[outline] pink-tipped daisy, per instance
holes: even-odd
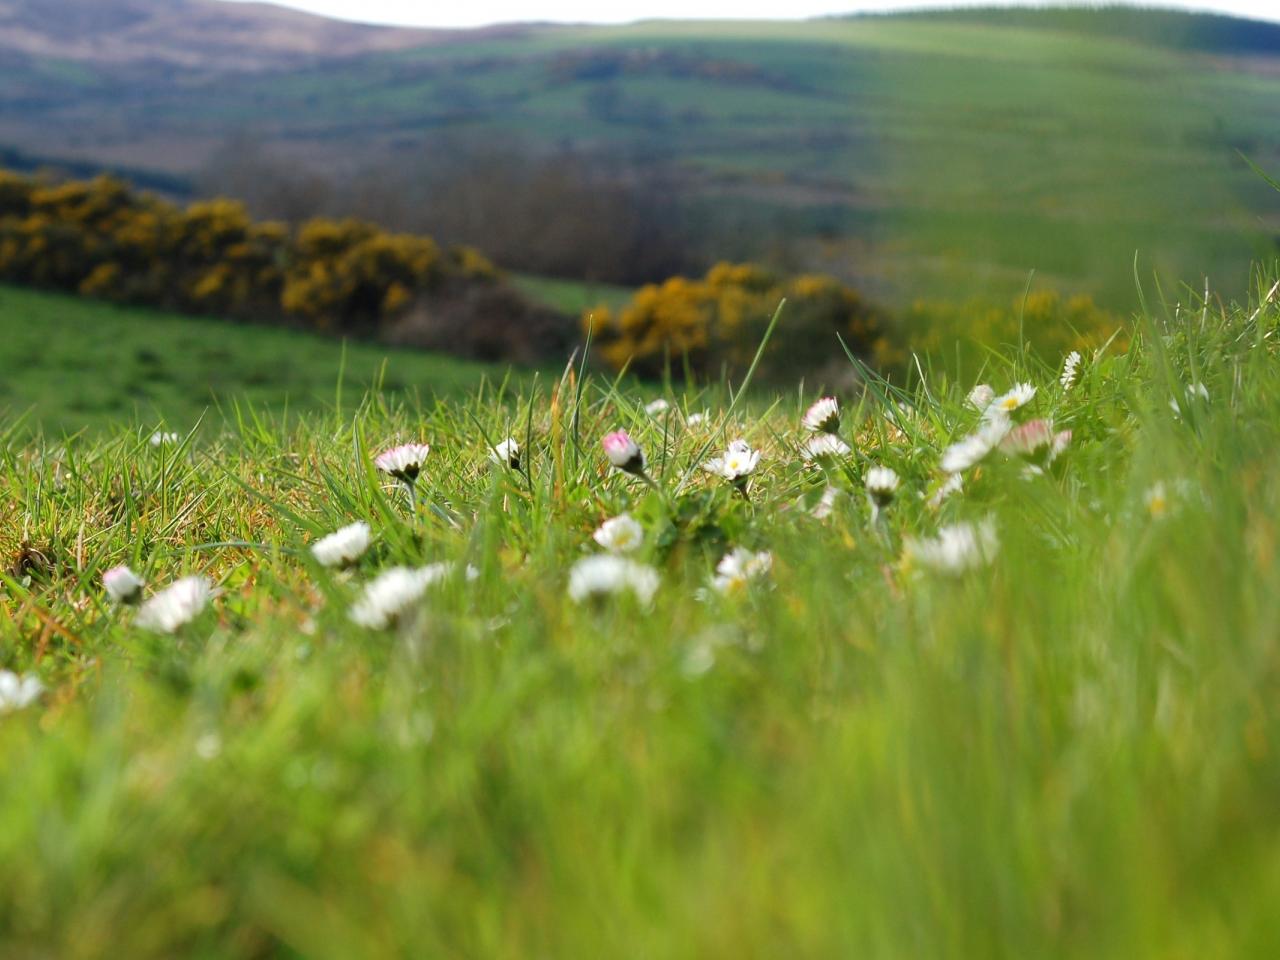
[[[647,462],[643,451],[625,430],[618,430],[605,436],[602,440],[602,446],[611,465],[622,472],[646,478],[645,471]]]
[[[127,604],[135,603],[141,598],[141,594],[145,581],[125,565],[120,565],[106,571],[103,575],[103,585],[110,598],[116,603]]]
[[[828,396],[820,399],[810,406],[803,415],[801,421],[803,427],[812,432],[833,434],[838,431],[840,423],[840,413],[839,404],[836,398]]]
[[[430,449],[428,444],[408,443],[389,448],[377,456],[374,461],[376,468],[412,488],[420,474]]]

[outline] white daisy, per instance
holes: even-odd
[[[805,429],[815,432],[834,434],[838,429],[840,424],[840,413],[838,401],[833,397],[824,397],[813,403],[803,415],[801,422]]]
[[[689,414],[686,420],[687,426],[691,428],[702,426],[708,419],[708,413],[704,411]]]
[[[833,433],[819,433],[812,437],[804,444],[803,451],[804,459],[808,461],[829,459],[846,456],[852,452],[852,448],[839,437]]]
[[[615,555],[607,554],[588,557],[577,562],[570,572],[568,592],[572,601],[580,603],[588,599],[629,591],[645,606],[649,604],[660,583],[659,573],[653,568]]]
[[[622,514],[604,522],[592,535],[595,542],[608,551],[619,554],[634,551],[644,544],[644,528],[628,514]]]
[[[813,517],[819,520],[825,520],[830,516],[834,509],[835,504],[841,493],[840,489],[834,486],[828,485],[824,490],[819,502],[814,506],[811,512]]]
[[[1004,438],[1011,428],[1011,423],[1005,415],[1001,413],[984,420],[978,430],[953,444],[944,451],[941,460],[941,468],[948,473],[958,473],[968,469],[984,459]]]
[[[906,553],[909,560],[943,573],[958,574],[991,563],[998,549],[998,541],[993,522],[985,520],[976,525],[964,523],[940,527],[936,538],[922,539],[909,538],[906,545]]]
[[[375,458],[374,463],[377,469],[399,480],[410,487],[414,485],[421,471],[430,448],[427,444],[408,443],[389,448]]]
[[[865,478],[865,486],[869,499],[874,507],[881,508],[888,506],[893,500],[900,485],[900,478],[892,468],[880,466],[869,469]]]
[[[327,567],[348,566],[355,562],[369,547],[372,537],[371,530],[368,524],[362,521],[357,521],[321,538],[312,544],[311,551],[318,562]]]
[[[1171,502],[1167,486],[1163,481],[1158,481],[1145,491],[1143,499],[1147,510],[1152,518],[1158,519],[1167,515],[1171,508]]]
[[[1036,388],[1028,383],[1018,383],[1008,392],[995,399],[986,410],[987,415],[1007,415],[1029,403],[1036,396]]]
[[[969,393],[967,397],[967,402],[972,406],[980,411],[984,411],[988,408],[995,398],[995,391],[989,384],[977,384]]]
[[[737,485],[745,485],[746,479],[755,471],[761,456],[760,452],[753,450],[747,441],[739,439],[731,442],[723,456],[710,459],[702,465],[702,469],[714,475],[719,476]]]
[[[201,576],[191,576],[180,579],[147,600],[140,608],[134,622],[139,627],[153,632],[171,634],[196,618],[216,594],[209,580]]]
[[[167,432],[158,430],[152,434],[149,440],[151,446],[158,447],[180,443],[180,435],[174,432]]]
[[[120,565],[107,570],[103,575],[103,585],[110,598],[117,603],[128,604],[139,601],[145,581],[135,573],[126,565]]]
[[[665,399],[659,397],[645,406],[645,412],[652,417],[658,417],[666,413],[670,408],[670,403]]]
[[[35,701],[44,690],[44,686],[36,677],[28,675],[21,676],[6,670],[0,670],[0,714],[25,708]]]
[[[489,457],[492,462],[501,465],[506,465],[512,469],[519,470],[521,463],[521,452],[519,444],[514,438],[509,437],[489,450]]]
[[[767,551],[755,552],[739,546],[724,556],[717,566],[713,586],[719,592],[726,593],[743,587],[751,580],[765,575],[772,569],[773,555]]]
[[[1063,368],[1060,378],[1060,384],[1064,391],[1069,390],[1074,384],[1078,374],[1078,368],[1082,359],[1081,354],[1077,351],[1073,350],[1067,356],[1064,361]]]
[[[960,492],[963,486],[963,477],[961,473],[957,472],[949,474],[945,480],[927,499],[927,505],[930,509],[937,510],[945,500],[954,494]]]
[[[452,569],[452,564],[438,563],[418,568],[394,567],[386,570],[366,586],[361,596],[348,612],[349,618],[356,624],[369,629],[382,629],[392,625],[406,612],[416,604],[430,586],[447,576]]]

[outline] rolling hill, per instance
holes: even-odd
[[[1243,291],[1252,259],[1274,255],[1280,228],[1280,200],[1243,163],[1241,151],[1268,168],[1280,165],[1280,27],[1220,17],[1147,11],[1048,11],[862,17],[787,23],[644,23],[619,27],[528,27],[436,37],[370,34],[372,49],[338,45],[322,60],[244,50],[258,67],[228,69],[161,59],[87,59],[67,50],[5,58],[0,68],[0,142],[36,154],[191,178],[218,146],[247,131],[298,166],[340,176],[364,166],[443,148],[460,137],[488,139],[524,156],[571,150],[607,165],[616,157],[669,165],[694,222],[722,240],[725,256],[761,256],[786,265],[836,273],[890,302],[981,294],[1004,299],[1022,288],[1033,270],[1044,284],[1090,292],[1116,307],[1132,304],[1135,254],[1141,274],[1196,282],[1206,273],[1225,292]],[[23,4],[29,18],[48,5]]]

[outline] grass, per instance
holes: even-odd
[[[529,275],[516,274],[512,278],[516,286],[531,299],[575,318],[581,315],[583,311],[604,304],[616,310],[629,303],[634,291],[628,288],[614,285],[575,281]]]
[[[677,413],[653,421],[607,383],[567,376],[556,388],[429,402],[373,391],[356,410],[235,422],[174,447],[150,447],[146,422],[63,442],[6,440],[0,447],[1,531],[0,666],[37,676],[47,689],[35,703],[0,717],[0,954],[9,957],[809,957],[1272,957],[1280,945],[1280,555],[1280,308],[1269,279],[1248,304],[1155,303],[1126,351],[1087,358],[1070,391],[1057,385],[1058,368],[1010,347],[994,350],[982,378],[1001,389],[1029,379],[1039,390],[1018,418],[1049,417],[1074,433],[1067,451],[1040,476],[994,452],[935,511],[921,497],[940,484],[939,454],[980,420],[964,399],[972,383],[930,376],[902,393],[846,397],[843,433],[856,452],[825,470],[802,464],[801,396],[676,394],[675,410],[710,410],[708,424],[686,429]],[[628,510],[646,529],[638,558],[662,578],[651,608],[624,595],[578,606],[565,597],[569,567],[592,553],[596,525]],[[101,594],[102,571],[129,562],[157,589],[186,573],[211,577],[223,594],[176,636],[149,635]],[[448,577],[386,631],[357,629],[347,609],[380,570],[440,561],[475,565],[476,578]],[[991,519],[1000,549],[956,577],[931,571],[908,539]],[[371,453],[409,438],[432,443],[415,510],[372,471]],[[372,525],[377,543],[349,573],[318,568],[306,548],[319,535],[359,518]],[[697,468],[710,451],[741,435],[765,454],[747,500]],[[773,552],[772,572],[726,595],[704,590],[730,545]],[[623,425],[646,447],[656,490],[606,468],[598,438]],[[903,485],[882,526],[871,525],[860,481],[871,463],[893,466]],[[522,440],[525,474],[489,463],[486,444],[510,433]],[[827,483],[845,492],[826,521],[809,513]]]
[[[484,376],[503,375],[492,367],[420,352],[362,343],[345,343],[300,332],[256,327],[115,306],[69,296],[0,286],[0,414],[12,419],[26,414],[30,423],[53,434],[103,428],[132,418],[186,432],[206,413],[229,401],[264,411],[302,413],[332,407],[345,390],[347,405],[354,405],[366,389],[375,384],[388,395],[457,396],[471,392]],[[221,413],[233,417],[233,409],[224,406]]]

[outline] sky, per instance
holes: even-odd
[[[510,22],[541,21],[596,23],[629,22],[642,19],[796,19],[836,13],[868,12],[959,5],[955,0],[757,0],[613,0],[605,5],[598,0],[467,0],[463,3],[434,0],[273,0],[281,5],[355,21],[430,27],[468,27]],[[1155,5],[1227,13],[1280,22],[1280,0],[1163,0]],[[996,0],[1006,5],[1035,6],[1034,0]],[[991,0],[980,0],[969,5],[991,6]]]

